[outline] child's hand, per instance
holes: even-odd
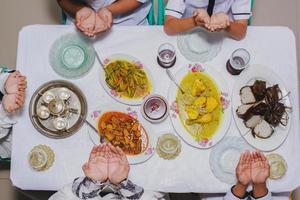
[[[94,30],[96,18],[96,14],[94,10],[88,7],[85,7],[81,9],[76,13],[76,18],[75,16],[76,22],[76,27],[80,30],[85,34],[88,36],[93,36],[94,34]]]
[[[194,20],[197,26],[206,26],[204,25],[209,24],[211,19],[210,18],[210,17],[205,9],[198,9],[194,11],[193,14]]]
[[[106,8],[101,8],[97,13],[99,17],[103,20],[104,20],[104,21],[108,27],[109,29],[112,25],[113,21],[112,13]]]
[[[96,17],[95,26],[93,31],[93,35],[95,35],[102,32],[106,31],[108,28],[108,27],[104,20],[101,18],[100,17],[97,13],[96,15]]]
[[[246,187],[247,186],[251,183],[251,156],[250,152],[246,151],[248,152],[243,153],[240,158],[239,162],[236,169],[237,178],[239,183]]]
[[[230,20],[228,15],[222,12],[214,14],[213,14],[210,19],[210,23],[206,24],[205,25],[205,26],[208,30],[212,32],[217,31],[224,29],[226,29],[230,24]]]
[[[9,113],[11,113],[15,111],[20,108],[24,104],[25,94],[23,93],[17,93],[15,94],[8,94],[4,95],[3,100],[2,98],[2,103],[4,110],[5,110]]]
[[[266,158],[260,151],[256,151],[251,154],[252,163],[251,166],[251,177],[253,184],[260,184],[265,183],[270,174],[270,167]]]

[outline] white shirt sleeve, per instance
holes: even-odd
[[[231,9],[234,21],[235,20],[249,19],[250,18],[252,14],[251,9],[251,0],[235,0],[233,4],[232,5]]]
[[[5,87],[5,83],[9,75],[9,73],[1,73],[0,76],[0,91],[3,95],[6,94]]]
[[[69,184],[65,186],[60,190],[52,195],[48,200],[77,200],[77,199],[79,200],[79,198],[75,196],[72,192],[72,184]]]
[[[246,197],[242,199],[235,196],[232,192],[232,187],[226,194],[224,198],[222,199],[225,200],[247,200],[247,197]]]
[[[270,191],[268,191],[267,195],[266,195],[263,197],[259,198],[255,198],[251,196],[251,200],[272,200],[272,195]]]
[[[137,0],[138,2],[143,3],[143,4],[148,2],[152,0]]]
[[[178,18],[182,18],[182,17],[184,13],[186,8],[185,1],[183,0],[169,0],[167,5],[165,9],[165,15],[173,16],[174,17]]]

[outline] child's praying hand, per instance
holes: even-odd
[[[4,88],[6,94],[4,94],[2,101],[3,106],[6,111],[10,113],[15,111],[23,106],[25,99],[25,90],[27,86],[27,84],[26,77],[22,75],[19,71],[15,71],[9,75],[5,83]]]
[[[105,8],[103,8],[96,12],[92,9],[88,7],[84,7],[77,12],[75,17],[76,23],[76,27],[86,35],[90,37],[94,36],[99,33],[104,32],[110,28],[112,24],[112,14]]]
[[[225,29],[229,26],[230,26],[230,20],[228,15],[222,12],[214,14],[210,17],[205,9],[198,9],[193,12],[194,20],[197,26],[201,26],[206,28],[207,30],[211,32],[218,31]]]

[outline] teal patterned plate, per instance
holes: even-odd
[[[95,51],[91,43],[88,39],[83,37],[76,33],[71,33],[62,36],[55,41],[52,46],[50,50],[49,57],[50,64],[54,71],[61,76],[67,78],[78,78],[83,76],[87,74],[92,67],[94,63],[95,57]]]

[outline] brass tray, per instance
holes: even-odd
[[[45,136],[52,138],[65,138],[70,136],[77,132],[83,125],[87,115],[87,103],[84,95],[80,89],[76,86],[68,81],[59,80],[55,80],[46,83],[41,86],[36,90],[31,99],[29,109],[29,116],[33,125],[39,132]],[[64,112],[57,114],[50,114],[50,117],[46,119],[41,119],[38,115],[37,111],[39,107],[44,106],[50,108],[50,103],[45,103],[42,97],[45,92],[50,92],[58,98],[58,90],[62,88],[68,88],[70,96],[67,100],[64,100]],[[65,119],[68,125],[65,129],[59,130],[54,126],[53,120],[59,117]]]

